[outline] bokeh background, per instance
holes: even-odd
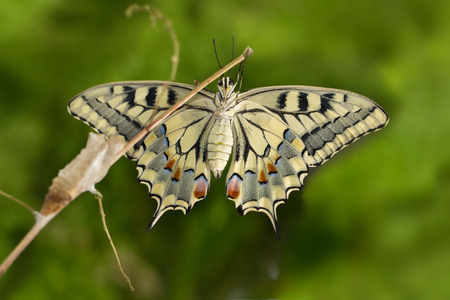
[[[388,127],[357,142],[308,176],[303,191],[292,193],[288,202],[277,209],[281,241],[273,232],[270,222],[264,214],[256,213],[240,216],[225,196],[224,179],[213,180],[209,195],[186,216],[179,211],[166,213],[151,231],[144,231],[156,207],[156,201],[148,197],[146,187],[137,183],[134,162],[122,158],[97,187],[103,194],[109,228],[124,266],[136,289],[132,294],[118,269],[102,227],[96,200],[89,194],[82,195],[55,218],[0,280],[0,299],[287,299],[450,299],[450,116],[450,1],[390,0],[367,1],[207,0],[185,1],[161,0],[141,3],[156,6],[171,20],[180,40],[181,52],[177,81],[187,83],[204,79],[218,69],[211,41],[215,37],[222,65],[231,57],[231,36],[236,38],[236,54],[249,45],[256,51],[246,64],[243,90],[261,86],[295,84],[333,87],[354,91],[372,98],[387,110],[391,118]],[[68,115],[66,105],[73,96],[91,86],[112,81],[133,80],[163,80],[169,78],[172,47],[170,38],[161,25],[155,32],[143,12],[128,20],[123,12],[132,1],[79,0],[2,0],[0,14],[0,188],[39,209],[51,180],[84,146],[90,128]],[[26,210],[7,199],[0,198],[0,260],[4,258],[32,225],[34,220]]]

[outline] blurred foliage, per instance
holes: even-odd
[[[185,217],[179,212],[167,212],[152,230],[145,232],[157,202],[147,196],[146,186],[137,184],[133,162],[121,158],[98,188],[103,194],[109,228],[136,292],[130,292],[118,269],[102,227],[96,202],[90,194],[82,195],[49,224],[0,281],[1,299],[211,299],[450,299],[450,251],[450,157],[449,153],[450,105],[450,2],[434,0],[326,1],[299,0],[189,1],[158,0],[150,2],[172,20],[182,45],[177,81],[187,83],[205,78],[218,69],[210,39],[216,38],[222,63],[231,57],[231,36],[236,35],[236,54],[249,45],[256,51],[246,64],[243,90],[261,86],[288,84],[325,86],[351,90],[372,98],[386,109],[392,119],[388,127],[359,141],[309,176],[302,191],[291,194],[289,201],[278,209],[281,240],[276,237],[266,216],[255,212],[241,218],[224,194],[224,179],[213,180],[209,195]],[[3,0],[0,17],[0,188],[39,208],[53,176],[85,145],[89,128],[66,113],[66,104],[77,93],[96,84],[122,80],[165,80],[170,72],[171,41],[164,30],[153,31],[144,13],[127,20],[123,13],[130,1],[82,0]],[[3,198],[0,202],[0,259],[4,258],[32,225],[33,219],[24,209]]]

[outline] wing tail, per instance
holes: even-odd
[[[250,211],[257,211],[264,212],[269,218],[275,231],[277,232],[277,220],[276,209],[280,204],[285,203],[290,192],[301,188],[304,178],[307,174],[309,168],[302,158],[306,150],[298,136],[291,131],[281,120],[266,109],[256,104],[249,104],[241,109],[235,120],[234,128],[235,144],[232,161],[227,178],[227,197],[235,202],[236,207],[241,214],[245,214]]]

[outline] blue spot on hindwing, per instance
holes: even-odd
[[[281,156],[277,158],[275,162],[275,164],[277,167],[281,167],[282,165],[282,157]]]
[[[286,129],[283,134],[283,138],[286,140],[290,140],[289,139],[291,136],[291,131],[288,129]]]
[[[166,133],[166,127],[163,123],[162,125],[158,126],[154,131],[157,137],[159,138],[165,135]]]
[[[277,150],[278,151],[282,151],[284,147],[284,142],[282,142],[278,145]]]

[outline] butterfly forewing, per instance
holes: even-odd
[[[130,140],[149,123],[150,119],[157,117],[193,89],[190,85],[176,83],[153,81],[143,81],[141,82],[114,82],[93,87],[81,93],[72,99],[68,105],[68,110],[73,116],[87,124],[97,131],[108,136],[122,136],[126,141]],[[204,89],[192,99],[189,103],[198,103],[197,106],[202,106],[206,109],[211,109],[215,106],[213,100],[215,94]],[[136,159],[134,152],[134,148],[127,153],[129,158]]]
[[[289,128],[299,136],[307,150],[307,155],[303,157],[310,166],[316,166],[323,163],[344,147],[359,138],[373,131],[383,128],[388,123],[388,117],[384,110],[374,102],[366,97],[352,92],[334,89],[303,86],[280,86],[254,89],[241,94],[240,101],[249,101],[257,103],[267,108],[287,124]]]

